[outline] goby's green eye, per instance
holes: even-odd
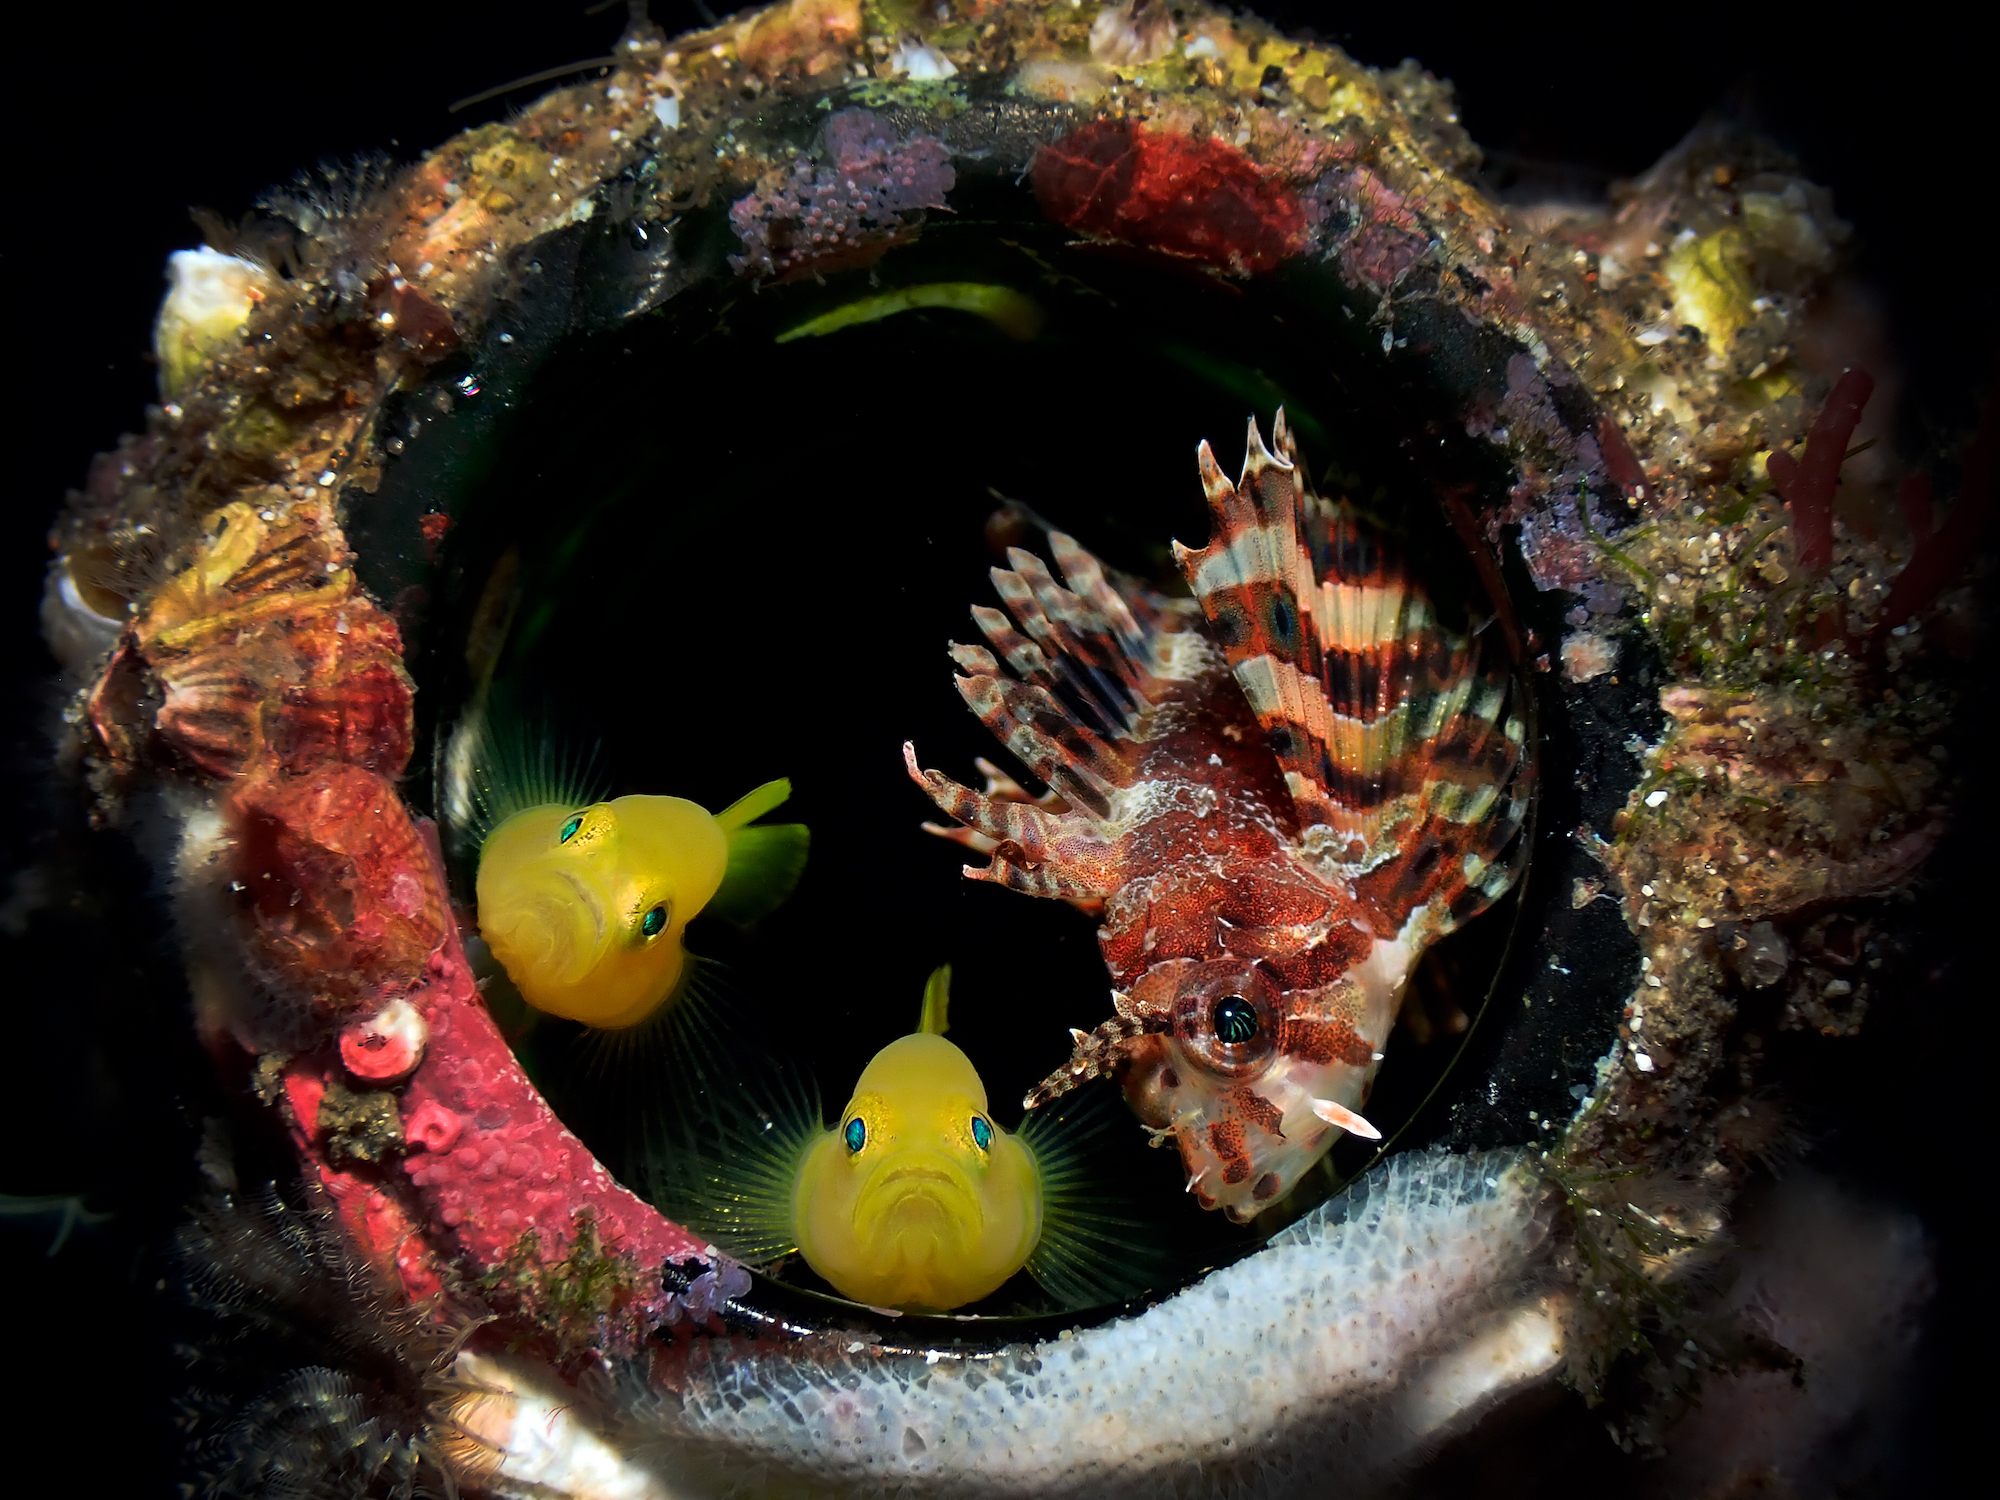
[[[992,1138],[992,1129],[988,1121],[983,1116],[973,1115],[971,1122],[971,1132],[976,1146],[983,1151],[989,1150]]]
[[[566,844],[572,839],[579,829],[583,820],[583,814],[578,813],[570,816],[561,827],[559,838],[559,844]]]
[[[643,937],[650,938],[657,936],[667,926],[667,907],[663,902],[647,911],[641,921],[640,928]]]
[[[866,1128],[864,1122],[859,1116],[849,1121],[844,1131],[844,1141],[851,1154],[858,1153],[866,1143]]]

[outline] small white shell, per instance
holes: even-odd
[[[177,251],[169,257],[166,273],[170,286],[155,321],[154,340],[163,396],[171,398],[192,384],[207,359],[231,343],[274,284],[269,272],[254,262],[206,248]]]
[[[892,53],[888,61],[895,75],[917,82],[939,81],[956,76],[957,68],[944,54],[922,42],[905,42]]]

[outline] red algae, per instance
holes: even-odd
[[[699,1256],[704,1246],[617,1184],[542,1103],[485,1010],[461,950],[433,830],[414,821],[396,786],[412,745],[412,692],[395,623],[360,592],[327,509],[272,499],[266,507],[234,502],[207,521],[193,554],[133,618],[84,714],[106,785],[120,785],[149,760],[171,764],[186,782],[211,788],[216,829],[187,876],[198,922],[219,922],[236,956],[219,984],[243,988],[225,1035],[274,1064],[282,1105],[304,1161],[360,1255],[422,1304],[452,1291],[443,1318],[496,1309],[534,1328],[570,1307],[539,1272],[485,1284],[505,1266],[552,1266],[581,1255],[600,1289],[618,1287],[614,1307],[592,1305],[609,1344],[630,1348],[674,1313],[657,1272],[666,1259]]]
[[[1217,141],[1174,132],[1149,131],[1128,122],[1104,120],[1093,123],[1041,149],[1033,169],[1034,188],[1045,213],[1072,229],[1197,259],[1243,274],[1267,273],[1300,252],[1307,240],[1307,217],[1300,199],[1280,180],[1234,148]]]
[[[1781,450],[1770,453],[1767,467],[1774,483],[1790,509],[1800,564],[1810,573],[1821,573],[1832,561],[1832,528],[1834,492],[1845,449],[1875,384],[1871,376],[1855,369],[1843,374],[1811,427],[1802,461]]]
[[[1643,495],[1646,485],[1645,473],[1624,434],[1608,415],[1599,418],[1596,432],[1605,474],[1628,495]]]
[[[1996,473],[1996,445],[2000,443],[2000,402],[1989,404],[1964,464],[1960,492],[1944,523],[1933,530],[1929,477],[1915,474],[1905,483],[1899,497],[1917,540],[1916,552],[1892,585],[1884,604],[1878,631],[1898,627],[1938,595],[1972,555],[2000,497],[2000,473]]]

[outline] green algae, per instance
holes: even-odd
[[[782,344],[809,337],[820,337],[852,327],[877,322],[903,312],[924,309],[939,309],[965,312],[982,318],[1010,337],[1024,341],[1034,338],[1045,318],[1040,305],[1020,291],[1001,285],[970,282],[936,282],[904,287],[852,301],[776,335],[774,342]]]

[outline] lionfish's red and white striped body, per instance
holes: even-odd
[[[1097,560],[1059,532],[1049,539],[1066,588],[1035,555],[1015,548],[992,577],[1009,612],[973,609],[991,648],[953,645],[965,702],[1051,791],[1037,800],[989,765],[986,790],[977,793],[906,757],[911,774],[961,827],[936,830],[992,857],[967,875],[1101,911],[1100,944],[1113,980],[1114,1018],[1075,1037],[1073,1059],[1028,1096],[1031,1108],[1099,1074],[1118,1077],[1142,1122],[1175,1138],[1199,1200],[1244,1221],[1291,1187],[1344,1130],[1374,1136],[1362,1109],[1411,970],[1424,948],[1503,894],[1520,871],[1534,762],[1507,663],[1438,625],[1421,590],[1351,507],[1313,494],[1280,411],[1271,455],[1251,422],[1244,475],[1232,486],[1203,442],[1198,456],[1215,528],[1206,550],[1175,549],[1195,597],[1182,601],[1109,580]]]

